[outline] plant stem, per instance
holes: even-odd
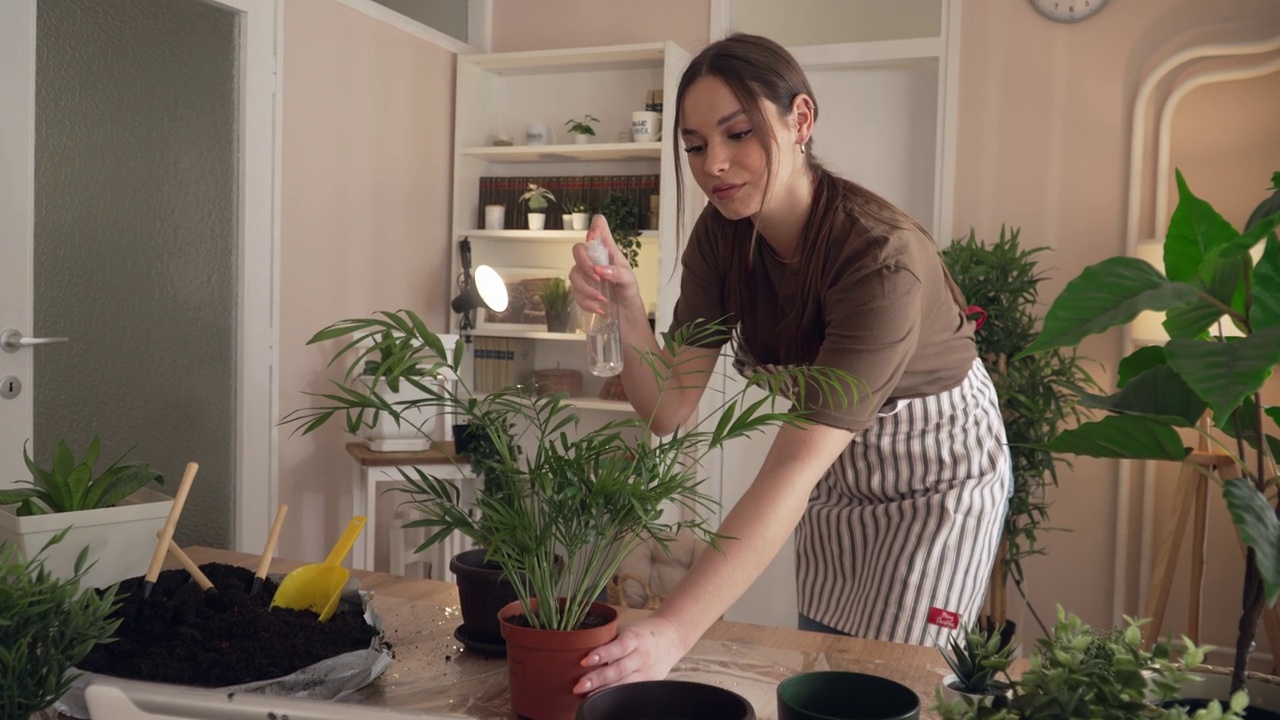
[[[1025,592],[1022,579],[1014,577],[1015,586],[1042,633],[1047,638],[1052,638],[1052,635],[1045,625],[1029,600]]]
[[[1238,626],[1238,633],[1232,677],[1231,694],[1244,689],[1246,670],[1258,624],[1264,604],[1264,593],[1260,573],[1256,565],[1256,558],[1253,548],[1247,549],[1242,611]]]

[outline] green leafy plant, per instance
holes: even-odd
[[[963,637],[952,636],[949,642],[949,649],[940,649],[944,658],[961,686],[957,690],[976,695],[996,695],[1008,691],[1008,683],[997,679],[997,673],[1006,671],[1012,662],[1015,645],[1001,643],[1001,626],[987,632],[976,622],[964,630]]]
[[[1216,701],[1192,714],[1176,702],[1181,686],[1195,677],[1186,669],[1201,664],[1210,647],[1198,647],[1185,637],[1180,663],[1171,662],[1172,648],[1168,642],[1159,644],[1149,652],[1142,647],[1141,622],[1127,617],[1125,629],[1097,634],[1076,616],[1067,614],[1058,606],[1058,620],[1051,635],[1038,639],[1030,667],[1016,679],[1010,676],[1006,667],[1000,669],[1009,694],[1007,703],[1000,706],[982,704],[970,698],[950,703],[943,702],[939,691],[936,709],[944,720],[1013,720],[1024,717],[1039,720],[1067,720],[1081,718],[1104,720],[1128,720],[1138,718],[1217,720],[1221,718],[1241,718],[1249,697],[1244,693],[1234,693],[1227,708]]]
[[[1006,623],[1005,600],[1007,583],[1011,578],[1024,599],[1022,560],[1044,553],[1039,533],[1047,529],[1049,504],[1045,496],[1047,487],[1058,485],[1055,456],[1044,446],[1065,427],[1077,424],[1082,418],[1073,393],[1062,384],[1088,387],[1091,381],[1073,351],[1059,348],[1034,355],[1019,355],[1034,342],[1039,332],[1039,288],[1047,277],[1039,268],[1039,255],[1049,248],[1024,248],[1020,243],[1020,230],[1001,227],[998,241],[988,244],[971,231],[967,238],[954,240],[942,253],[945,264],[967,301],[985,311],[985,321],[975,335],[976,348],[996,388],[1014,469],[1014,485],[1004,523],[998,563],[989,580],[987,599],[990,626]]]
[[[109,641],[121,620],[109,618],[118,605],[115,584],[99,592],[90,588],[80,590],[80,583],[91,565],[86,566],[88,547],[79,553],[71,576],[61,580],[44,568],[44,551],[63,540],[70,528],[56,534],[31,559],[24,559],[14,544],[0,542],[0,661],[0,720],[24,720],[51,705],[66,692],[79,674],[70,671],[97,643]]]
[[[77,461],[65,440],[60,441],[54,453],[52,466],[46,469],[38,466],[28,454],[24,443],[23,457],[32,478],[18,481],[32,486],[27,488],[0,490],[0,506],[18,504],[16,515],[25,516],[112,507],[149,483],[163,484],[163,476],[151,470],[147,462],[123,462],[131,448],[99,475],[94,476],[94,467],[99,457],[101,448],[100,439],[95,435],[88,447],[82,460]]]
[[[395,338],[391,333],[386,333],[381,340],[378,350],[379,357],[366,359],[364,364],[363,375],[367,377],[372,377],[379,374],[379,368],[393,362],[397,354],[397,346],[406,340]],[[396,372],[383,371],[384,378],[389,374],[394,377],[385,380],[386,386],[391,393],[399,393],[399,375],[423,376],[427,372],[419,365],[415,363]]]
[[[565,125],[569,126],[568,132],[584,135],[594,136],[596,133],[589,123],[599,123],[599,119],[587,113],[581,121],[572,118],[566,121]]]
[[[805,395],[819,393],[832,404],[848,402],[857,388],[853,378],[837,370],[805,367],[755,374],[750,382],[768,391],[759,400],[748,400],[747,387],[723,398],[717,410],[663,438],[654,438],[646,420],[633,416],[586,428],[564,393],[536,396],[528,386],[515,387],[476,397],[462,380],[436,388],[409,376],[400,379],[421,389],[426,398],[417,404],[454,413],[487,438],[490,448],[480,465],[487,482],[470,505],[455,484],[419,468],[402,471],[409,497],[426,518],[412,524],[433,530],[421,550],[459,531],[486,550],[486,561],[496,563],[515,584],[525,614],[534,628],[565,629],[577,628],[622,561],[643,540],[650,537],[665,546],[684,528],[714,546],[719,538],[703,518],[715,501],[701,492],[700,466],[709,453],[733,439],[753,435],[768,427],[805,424]],[[399,311],[337,322],[314,335],[311,344],[349,338],[348,349],[389,332],[415,340],[404,345],[398,367],[413,359],[433,369],[457,373],[464,351],[461,339],[450,361],[441,341],[413,312]],[[295,411],[285,419],[312,431],[337,414],[357,416],[380,404],[377,399],[350,386],[351,368],[335,393],[320,395],[324,404]],[[726,338],[729,330],[715,323],[699,323],[665,337],[665,355],[645,354],[642,359],[654,374],[662,394],[674,371],[687,361],[677,351],[678,347],[705,345],[715,337]],[[796,402],[792,409],[776,410],[773,400],[786,389]],[[663,507],[669,504],[681,508],[681,520],[664,521]],[[559,596],[563,603],[539,602],[535,611],[530,600]]]
[[[1238,231],[1207,202],[1194,195],[1180,172],[1176,173],[1179,198],[1164,243],[1164,273],[1138,258],[1114,257],[1087,268],[1067,285],[1048,311],[1041,334],[1025,356],[1077,345],[1087,336],[1132,322],[1142,310],[1165,312],[1166,345],[1139,348],[1120,362],[1116,393],[1104,396],[1073,388],[1083,406],[1110,413],[1102,419],[1059,433],[1048,446],[1051,451],[1096,457],[1187,462],[1192,448],[1185,446],[1178,429],[1193,431],[1236,462],[1242,476],[1222,479],[1222,492],[1240,537],[1248,547],[1232,682],[1233,691],[1243,688],[1246,667],[1261,611],[1280,597],[1280,525],[1272,499],[1276,490],[1275,457],[1280,454],[1280,438],[1267,432],[1280,420],[1280,407],[1265,407],[1259,390],[1280,362],[1280,241],[1274,231],[1280,220],[1280,172],[1272,176],[1274,193],[1254,211],[1243,232]],[[1223,441],[1203,421],[1207,409],[1227,440]],[[1244,337],[1228,338],[1221,329],[1224,322],[1235,324]],[[1249,250],[1265,242],[1262,257],[1255,267]]]
[[[552,277],[540,293],[545,311],[548,315],[565,313],[572,307],[573,295],[570,285],[563,277]]]
[[[571,204],[570,207],[570,212],[575,213],[590,213],[590,207],[584,202],[579,201]]]
[[[598,210],[599,214],[603,215],[607,221],[615,243],[633,269],[637,266],[640,247],[638,223],[638,209],[630,197],[612,191],[605,199]]]
[[[532,212],[543,212],[548,206],[548,201],[552,202],[556,202],[556,198],[552,192],[536,183],[529,183],[526,192],[521,195],[520,201],[528,203],[529,210]]]

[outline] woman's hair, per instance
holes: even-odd
[[[787,320],[779,329],[784,363],[812,360],[822,340],[812,329],[822,325],[820,301],[822,265],[843,208],[849,208],[866,225],[903,229],[914,227],[928,235],[921,226],[890,202],[861,186],[834,174],[814,157],[812,135],[806,142],[804,158],[814,178],[813,203],[794,258],[800,274],[798,303],[789,309]],[[777,42],[761,36],[737,33],[709,45],[690,61],[680,80],[676,95],[675,122],[680,123],[682,103],[688,88],[699,78],[710,76],[722,80],[738,100],[764,149],[766,161],[766,188],[771,183],[775,168],[774,147],[776,143],[771,123],[764,117],[761,100],[767,100],[785,117],[797,95],[804,94],[813,99],[812,111],[815,122],[818,116],[817,98],[799,63]],[[725,253],[725,266],[731,270],[724,279],[727,310],[736,315],[740,324],[752,313],[750,278],[759,232],[756,228],[748,245],[719,238],[718,251]],[[684,220],[684,192],[679,129],[669,134],[675,145],[677,196],[677,219]]]

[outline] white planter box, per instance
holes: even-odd
[[[26,558],[34,555],[50,539],[65,527],[72,526],[66,537],[45,552],[45,567],[57,577],[68,577],[73,573],[76,557],[85,546],[91,548],[86,562],[96,562],[81,583],[81,587],[102,587],[127,578],[144,575],[157,543],[156,533],[163,527],[173,503],[171,498],[148,487],[138,491],[115,507],[98,509],[20,517],[14,514],[11,506],[0,509],[0,540],[16,543]]]

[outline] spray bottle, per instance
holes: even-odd
[[[588,367],[593,376],[608,377],[617,375],[622,371],[623,365],[620,329],[619,307],[615,301],[613,284],[601,279],[599,289],[605,300],[605,314],[591,314],[588,319],[586,331],[587,341]],[[609,251],[598,236],[587,244],[587,256],[596,267],[609,266]]]

